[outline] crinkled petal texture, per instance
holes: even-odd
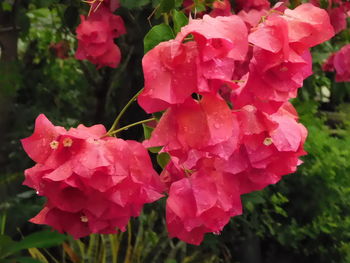
[[[303,147],[307,135],[307,131],[304,126],[296,121],[295,111],[291,104],[287,103],[280,108],[276,113],[269,115],[258,110],[252,106],[246,106],[236,113],[239,121],[242,135],[242,143],[239,149],[231,155],[227,161],[219,160],[216,169],[239,176],[240,188],[241,194],[259,190],[270,184],[274,184],[280,180],[281,176],[294,172],[300,163],[299,157],[305,154]]]
[[[204,234],[212,232],[216,233],[222,231],[223,227],[229,222],[230,217],[238,215],[242,213],[238,184],[234,180],[231,175],[211,170],[201,170],[193,174],[189,178],[185,178],[173,183],[170,188],[169,195],[166,206],[166,215],[168,231],[171,237],[177,237],[188,243],[198,245],[203,241]]]
[[[288,31],[290,42],[295,44],[299,49],[303,49],[312,47],[321,43],[331,38],[334,34],[334,29],[330,22],[330,18],[325,10],[317,7],[309,3],[300,5],[293,10],[286,9],[284,13],[284,17],[288,22]]]
[[[226,84],[233,88],[237,87],[231,80],[234,70],[235,61],[244,61],[248,49],[247,34],[247,29],[244,23],[239,17],[234,15],[225,17],[219,16],[214,18],[206,15],[201,19],[192,19],[188,25],[182,28],[176,39],[161,43],[144,56],[142,63],[145,81],[145,87],[138,99],[139,104],[146,112],[151,113],[164,110],[172,105],[184,103],[194,93],[204,94],[210,92],[215,92],[220,88],[220,84]]]
[[[305,127],[299,123],[296,111],[288,100],[295,97],[304,80],[312,74],[312,64],[310,48],[331,38],[334,34],[328,15],[324,10],[308,4],[303,4],[292,10],[286,8],[280,2],[273,7],[276,12],[270,12],[264,9],[269,5],[269,1],[237,1],[243,10],[239,13],[244,21],[236,16],[216,17],[205,16],[201,19],[191,20],[173,40],[159,44],[144,57],[143,64],[145,75],[145,89],[139,99],[139,104],[149,113],[165,110],[150,138],[143,143],[146,147],[162,147],[160,153],[168,153],[171,159],[161,173],[161,180],[166,186],[169,197],[167,201],[167,223],[170,236],[179,238],[191,244],[200,244],[205,233],[220,232],[230,218],[240,213],[239,196],[243,194],[262,189],[268,185],[277,183],[283,176],[294,172],[302,162],[299,158],[307,153],[303,149],[307,134]],[[347,79],[348,67],[345,49],[333,56],[332,67],[340,72],[338,79]],[[244,23],[251,29],[248,36]],[[262,15],[268,16],[261,20]],[[221,188],[224,184],[228,188]]]
[[[113,14],[105,5],[101,5],[96,11],[92,12],[86,20],[83,15],[81,18],[81,23],[77,28],[78,48],[76,52],[75,57],[80,60],[86,59],[100,67],[107,66],[115,68],[119,65],[121,58],[121,54],[118,46],[114,43],[114,39],[127,32],[121,17]]]
[[[350,80],[350,44],[343,46],[334,56],[333,61],[334,68],[336,72],[336,81],[339,82],[349,82]]]
[[[170,153],[173,156],[178,158],[181,165],[185,165],[187,169],[191,169],[200,158],[207,156],[220,156],[227,159],[237,148],[239,133],[237,119],[233,116],[230,109],[224,100],[218,96],[210,94],[206,94],[198,101],[191,98],[182,104],[177,106],[173,106],[165,112],[157,126],[153,132],[150,140],[143,142],[146,147],[164,146],[163,151]]]
[[[231,8],[231,4],[229,0],[216,0],[213,4],[213,9],[210,13],[211,18],[212,17],[223,16],[230,16],[232,15]]]
[[[47,224],[62,232],[66,232],[78,239],[91,233],[114,233],[119,229],[123,231],[131,216],[138,216],[144,204],[153,202],[162,196],[163,186],[158,175],[154,170],[146,149],[139,143],[135,141],[126,141],[112,137],[105,137],[106,131],[102,125],[87,127],[80,125],[67,131],[62,128],[54,126],[43,114],[37,118],[34,135],[22,140],[23,146],[28,154],[37,162],[35,166],[25,171],[25,179],[24,184],[35,189],[38,194],[47,197],[46,207],[31,221],[40,224]],[[44,154],[39,158],[37,147],[41,147]]]
[[[265,112],[270,113],[276,112],[282,104],[292,98],[296,97],[298,88],[302,87],[304,80],[312,74],[312,62],[311,55],[308,49],[313,46],[327,40],[334,35],[333,29],[329,22],[329,17],[325,11],[312,5],[306,4],[300,6],[293,10],[285,9],[284,15],[274,14],[269,15],[267,19],[252,30],[248,38],[249,42],[255,46],[252,49],[249,64],[242,79],[243,83],[240,83],[238,88],[231,92],[231,100],[235,108],[238,109],[246,105],[253,105]],[[309,11],[311,17],[306,17]],[[299,31],[298,27],[302,27]]]
[[[263,9],[269,9],[270,7],[270,2],[267,0],[237,0],[235,1],[236,9],[238,10],[242,10],[248,11],[254,9],[260,10]]]

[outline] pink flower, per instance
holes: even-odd
[[[192,169],[200,158],[207,156],[220,156],[223,158],[230,156],[237,147],[238,139],[238,132],[237,121],[232,115],[231,111],[225,101],[216,96],[207,94],[203,96],[201,100],[197,101],[191,98],[182,104],[173,106],[165,112],[157,126],[153,132],[150,140],[143,142],[146,147],[164,146],[163,151],[167,152],[179,159],[179,164],[184,165],[188,169]]]
[[[308,3],[297,6],[294,10],[287,9],[285,10],[283,18],[287,20],[288,24],[288,35],[290,43],[293,44],[294,49],[299,51],[300,54],[306,49],[312,47],[321,43],[329,39],[334,36],[334,30],[332,25],[331,25],[329,17],[326,11]]]
[[[288,99],[296,97],[298,88],[302,87],[304,79],[312,74],[312,62],[310,53],[308,49],[313,46],[328,39],[334,33],[325,11],[310,4],[300,6],[293,10],[286,9],[284,15],[270,14],[266,20],[253,29],[248,38],[250,43],[254,45],[251,52],[252,56],[247,58],[249,66],[243,79],[244,83],[239,83],[239,88],[232,91],[231,100],[237,109],[251,104],[266,112],[273,113]],[[310,15],[313,19],[306,18],[302,20],[302,17]],[[298,26],[302,28],[298,32],[294,28]]]
[[[240,125],[240,130],[243,136],[241,140],[241,147],[235,152],[234,152],[228,160],[217,160],[216,166],[218,170],[236,175],[240,183],[240,190],[242,194],[262,189],[268,185],[277,183],[283,175],[295,172],[297,167],[301,162],[298,158],[305,154],[303,147],[307,134],[305,127],[296,121],[297,116],[295,110],[290,103],[286,103],[275,113],[271,115],[261,112],[251,105],[248,105],[236,112]]]
[[[336,81],[339,82],[349,82],[350,80],[350,44],[348,44],[341,48],[334,56],[334,66],[336,73]]]
[[[166,215],[167,225],[170,237],[176,237],[188,243],[198,245],[202,242],[205,233],[219,233],[229,221],[231,217],[242,213],[239,190],[238,185],[233,177],[227,174],[207,169],[202,169],[188,177],[175,182],[171,185],[166,207]]]
[[[241,19],[236,16],[212,18],[206,14],[203,19],[191,20],[188,26],[183,27],[181,31],[174,40],[161,43],[145,55],[142,62],[145,81],[145,89],[139,96],[138,101],[141,107],[148,113],[164,110],[174,104],[180,104],[190,97],[192,93],[205,93],[219,90],[221,85],[227,85],[234,89],[237,85],[230,80],[234,71],[235,61],[240,61],[244,60],[248,49],[247,40],[247,31],[245,26]],[[186,41],[188,37],[194,37],[190,41]]]
[[[269,9],[270,7],[270,2],[267,0],[236,0],[235,2],[237,11],[238,10],[242,10],[248,11],[252,9],[256,9],[258,10],[265,9]]]
[[[326,72],[333,72],[335,71],[334,64],[334,57],[336,53],[332,54],[331,54],[322,66],[322,70]]]
[[[246,24],[248,28],[256,27],[261,21],[262,17],[267,15],[268,13],[269,12],[265,9],[258,10],[256,9],[252,9],[248,11],[242,10],[238,13],[238,15]]]
[[[120,228],[123,232],[131,216],[138,216],[144,204],[152,202],[160,198],[163,187],[157,174],[154,170],[146,149],[139,143],[135,141],[126,141],[113,137],[105,137],[106,131],[102,125],[87,127],[80,125],[67,131],[63,128],[55,126],[42,114],[37,117],[34,135],[22,140],[22,144],[25,150],[32,159],[37,162],[35,166],[25,171],[25,179],[24,184],[35,189],[38,194],[47,197],[47,204],[43,211],[31,221],[35,223],[51,225],[59,231],[68,233],[77,238],[93,233],[114,233]]]
[[[216,0],[213,4],[213,9],[210,13],[210,16],[214,17],[221,16],[228,16],[232,15],[231,9],[231,5],[229,0]]]
[[[346,13],[346,9],[343,7],[338,7],[329,10],[330,21],[333,27],[334,27],[335,33],[336,34],[345,29],[346,29],[347,25],[347,19],[348,15]]]
[[[113,15],[104,5],[101,5],[96,12],[92,12],[90,16],[86,19],[82,16],[81,17],[82,22],[77,28],[78,48],[75,55],[77,59],[82,60],[86,59],[100,67],[107,66],[116,68],[119,65],[121,57],[119,47],[114,42],[114,38],[126,33],[123,20],[120,16]]]
[[[343,46],[338,52],[337,52],[331,55],[327,60],[322,66],[323,71],[336,72],[336,82],[349,82],[350,80],[350,44]]]

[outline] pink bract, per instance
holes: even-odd
[[[189,170],[195,165],[198,159],[209,155],[227,157],[234,151],[237,146],[238,136],[237,121],[232,115],[231,111],[224,100],[219,97],[207,94],[203,96],[199,102],[191,98],[181,105],[171,107],[162,117],[159,123],[153,132],[150,140],[143,142],[146,147],[164,146],[163,151],[168,152],[179,159],[179,163],[185,165]]]
[[[63,128],[54,126],[42,113],[36,120],[35,133],[22,141],[23,147],[28,154],[37,164],[33,167],[25,171],[25,179],[24,184],[35,189],[39,195],[45,196],[47,200],[46,208],[31,221],[40,224],[47,224],[62,232],[66,232],[77,238],[93,233],[116,233],[117,229],[124,230],[131,216],[138,216],[144,204],[153,202],[162,196],[163,186],[157,174],[154,170],[146,149],[139,143],[135,141],[126,141],[113,137],[106,136],[106,129],[101,125],[87,127],[80,125],[67,131]]]
[[[266,9],[270,8],[270,2],[267,0],[236,0],[235,2],[237,11],[238,10],[242,10],[248,11],[254,9],[260,10],[262,9]]]
[[[335,54],[333,62],[336,73],[336,81],[339,82],[349,82],[350,80],[350,44],[343,46],[336,54]]]
[[[235,61],[244,61],[248,49],[247,40],[247,30],[242,20],[238,16],[220,17],[213,18],[207,15],[201,19],[191,20],[188,26],[183,27],[176,39],[161,43],[145,55],[142,62],[145,81],[145,87],[138,99],[139,104],[146,112],[150,113],[167,109],[171,105],[184,103],[193,93],[199,93],[216,92],[222,84],[234,88],[237,86],[231,79],[234,71]],[[187,41],[187,37],[192,38]]]
[[[76,52],[75,57],[80,60],[86,59],[100,67],[107,66],[116,68],[119,64],[121,59],[121,54],[118,46],[114,42],[114,38],[126,33],[125,27],[122,18],[111,13],[111,11],[103,5],[101,5],[96,12],[92,12],[86,20],[83,15],[81,18],[81,23],[77,28],[78,48]]]
[[[212,170],[203,169],[191,175],[191,177],[182,179],[172,184],[170,188],[166,209],[166,216],[168,229],[170,237],[177,237],[188,243],[199,245],[203,239],[205,233],[215,232],[213,233],[219,233],[228,222],[232,216],[238,215],[242,213],[239,190],[238,185],[230,175]]]

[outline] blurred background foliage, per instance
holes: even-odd
[[[109,126],[123,106],[143,85],[141,62],[144,52],[143,39],[152,26],[161,23],[159,15],[152,16],[154,8],[161,0],[121,0],[122,7],[116,11],[124,18],[128,33],[117,40],[123,55],[123,62],[118,69],[103,68],[98,70],[91,64],[73,59],[76,46],[74,33],[79,20],[79,14],[87,12],[87,5],[77,0],[0,0],[0,7],[0,143],[0,262],[74,262],[113,262],[147,262],[186,263],[195,262],[290,263],[294,262],[347,263],[350,259],[350,83],[335,83],[333,73],[324,73],[320,67],[328,56],[350,42],[350,30],[344,30],[331,40],[313,49],[314,75],[306,80],[298,98],[293,101],[299,112],[301,122],[308,128],[309,134],[305,149],[309,154],[303,158],[304,162],[295,174],[286,176],[281,182],[262,191],[243,196],[244,214],[233,219],[220,235],[208,235],[204,243],[198,247],[167,238],[164,220],[164,201],[146,206],[141,217],[131,222],[127,232],[116,235],[94,235],[77,241],[54,232],[43,231],[42,227],[26,222],[38,212],[44,201],[31,190],[21,185],[24,170],[32,165],[21,148],[19,139],[31,134],[35,117],[44,112],[54,124],[68,127],[82,123],[89,125],[99,122]],[[122,120],[122,126],[141,119],[145,114],[135,103]],[[142,127],[137,127],[123,132],[122,137],[128,139],[143,139]],[[66,59],[58,58],[52,45],[61,41],[66,42]],[[200,1],[196,1],[199,11],[201,7]],[[301,1],[290,1],[295,5]],[[177,6],[182,2],[174,1]]]

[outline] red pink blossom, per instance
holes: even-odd
[[[31,221],[38,224],[47,224],[62,232],[66,232],[77,238],[93,233],[114,233],[119,229],[123,231],[130,218],[138,216],[144,204],[152,202],[160,198],[163,188],[158,175],[154,170],[146,149],[139,143],[135,141],[128,141],[106,136],[106,129],[101,125],[87,127],[80,125],[67,131],[63,127],[55,126],[43,115],[39,115],[36,121],[35,130],[32,136],[22,140],[22,144],[26,152],[37,164],[33,167],[25,171],[25,179],[24,184],[35,189],[39,195],[45,196],[47,200],[46,207]]]
[[[77,28],[78,48],[76,52],[75,57],[80,60],[86,59],[100,67],[107,66],[115,68],[119,65],[121,58],[120,48],[114,43],[114,39],[126,33],[124,23],[121,17],[113,14],[111,12],[105,5],[101,5],[86,18],[81,15],[81,23]]]
[[[185,102],[193,93],[205,93],[215,91],[220,87],[219,82],[234,88],[238,85],[231,81],[234,70],[235,61],[240,61],[244,60],[248,49],[247,34],[247,30],[242,20],[236,16],[212,18],[206,14],[202,19],[192,19],[188,25],[182,28],[176,39],[161,43],[145,55],[142,62],[145,81],[144,91],[139,96],[138,101],[140,105],[146,112],[150,113],[163,110],[167,108],[171,105]]]
[[[343,46],[338,52],[337,52],[331,55],[323,66],[323,70],[328,71],[334,71],[336,72],[336,76],[335,78],[337,82],[349,82],[350,80],[350,44]]]
[[[143,91],[138,98],[138,103],[148,113],[164,111],[149,139],[141,143],[106,136],[106,129],[101,125],[86,127],[81,125],[68,131],[62,127],[54,126],[43,114],[37,118],[34,134],[22,141],[23,148],[37,164],[25,172],[25,183],[47,198],[45,208],[31,221],[40,224],[48,224],[60,231],[69,233],[77,238],[93,233],[114,233],[119,229],[123,231],[130,217],[139,215],[143,205],[159,199],[164,191],[168,193],[166,204],[166,218],[169,235],[192,244],[200,245],[206,233],[219,233],[231,218],[242,213],[240,195],[262,189],[268,185],[277,183],[284,175],[293,173],[302,162],[299,158],[307,153],[303,149],[307,134],[305,127],[299,123],[296,111],[288,100],[295,97],[304,80],[312,74],[310,48],[327,40],[335,34],[326,11],[311,4],[303,4],[292,10],[279,5],[275,6],[275,11],[268,12],[269,2],[264,0],[255,1],[236,1],[241,12],[239,16],[229,14],[230,6],[228,1],[214,1],[214,11],[200,19],[192,19],[174,39],[159,44],[145,55],[142,62],[145,82]],[[125,32],[122,20],[110,12],[105,1],[77,29],[79,44],[77,57],[87,59],[101,66],[116,66],[119,49],[112,40]],[[350,79],[349,49],[347,45],[332,57],[333,65],[337,73],[337,79],[343,81]],[[161,146],[160,154],[168,154],[171,158],[159,177],[153,169],[145,147]]]

